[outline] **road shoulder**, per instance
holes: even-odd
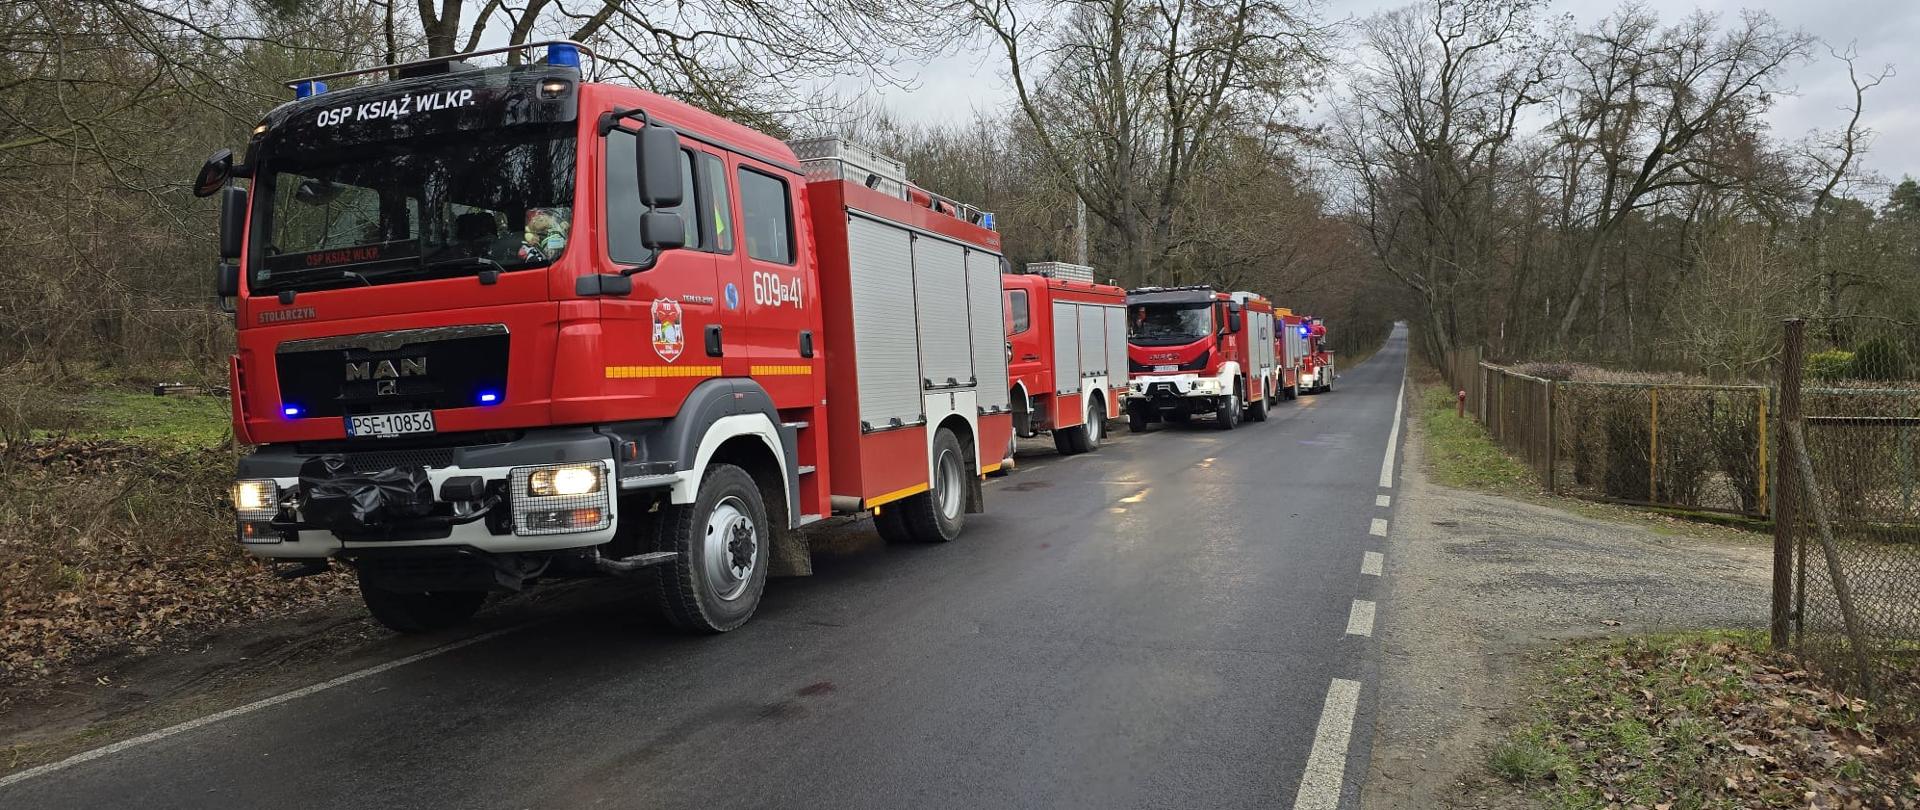
[[[1472,790],[1473,779],[1515,698],[1525,690],[1532,661],[1568,639],[1669,629],[1758,626],[1767,617],[1767,551],[1763,546],[1708,542],[1656,533],[1644,527],[1601,520],[1526,501],[1447,488],[1430,482],[1422,470],[1425,457],[1418,412],[1412,417],[1385,563],[1386,599],[1381,623],[1382,677],[1370,769],[1361,803],[1368,808],[1416,808],[1482,806],[1504,800]]]

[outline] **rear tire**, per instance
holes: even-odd
[[[1084,426],[1084,449],[1089,452],[1097,450],[1104,440],[1107,432],[1107,420],[1105,410],[1101,401],[1096,399],[1089,403]]]
[[[1134,433],[1145,433],[1148,429],[1149,421],[1145,412],[1138,409],[1129,409],[1127,415],[1127,421],[1129,432]]]
[[[903,518],[902,503],[897,503],[877,508],[873,518],[875,529],[884,541],[890,545],[902,545],[916,541]]]
[[[368,583],[364,575],[359,584],[364,603],[374,619],[391,630],[407,634],[428,633],[460,625],[472,617],[483,604],[487,595],[486,591],[427,591],[407,592],[387,590]]]
[[[1252,422],[1263,422],[1267,421],[1268,406],[1271,400],[1271,396],[1265,396],[1261,401],[1249,403],[1246,410],[1246,418]]]
[[[883,513],[897,513],[911,539],[923,543],[945,543],[957,538],[964,528],[968,484],[966,478],[971,472],[963,449],[959,441],[951,431],[943,428],[937,432],[932,448],[934,461],[933,476],[929,490],[904,499],[885,509]]]
[[[673,564],[659,566],[661,611],[671,624],[682,631],[711,634],[725,632],[743,625],[756,611],[768,576],[770,527],[759,487],[745,470],[729,464],[713,464],[705,473],[693,505],[662,508],[662,548],[680,554]]]

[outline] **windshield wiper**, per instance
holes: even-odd
[[[441,270],[467,268],[504,273],[507,269],[498,262],[490,258],[482,256],[456,256],[430,261],[424,261],[416,265],[399,267],[383,272],[367,275],[367,279],[392,279],[409,276],[427,276]]]

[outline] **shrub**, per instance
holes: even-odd
[[[1843,350],[1827,350],[1813,353],[1807,356],[1805,366],[1806,376],[1810,379],[1831,381],[1844,379],[1854,375],[1855,353]]]
[[[1886,337],[1877,337],[1864,343],[1853,353],[1852,376],[1859,379],[1878,380],[1897,380],[1907,378],[1907,359],[1904,352],[1898,344]]]

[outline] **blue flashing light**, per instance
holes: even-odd
[[[485,405],[497,404],[501,398],[497,392],[489,391],[482,391],[477,395],[477,399],[480,404]]]
[[[1310,328],[1305,326],[1300,328],[1300,333],[1303,337],[1310,335]]]
[[[995,220],[993,212],[983,212],[980,221],[980,226],[988,230],[995,230]]]
[[[581,55],[578,48],[570,44],[554,43],[547,46],[547,64],[551,66],[573,68],[577,69],[581,67]]]
[[[303,409],[299,406],[290,404],[283,406],[283,415],[289,418],[297,418],[302,415]]]
[[[307,81],[296,84],[295,91],[297,99],[304,99],[327,92],[328,88],[326,82],[316,81]]]

